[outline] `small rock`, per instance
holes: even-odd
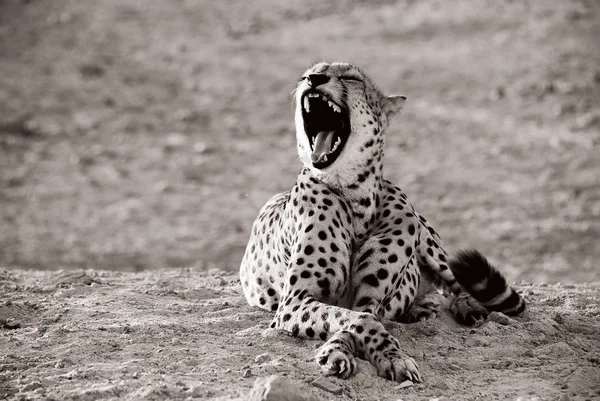
[[[500,86],[499,86],[495,88],[490,92],[489,97],[490,100],[495,101],[499,100],[505,97],[506,94],[505,91],[504,87]]]
[[[247,398],[248,401],[320,401],[320,398],[306,391],[303,391],[293,383],[276,375],[273,375],[268,377],[258,378],[256,380],[253,388]]]
[[[196,142],[193,146],[193,148],[194,152],[199,153],[204,153],[207,151],[208,147],[205,142],[203,142],[199,141],[201,142]]]
[[[73,370],[71,371],[66,373],[60,376],[63,377],[70,380],[78,376],[78,374],[77,370]]]
[[[517,322],[516,320],[509,317],[500,312],[491,312],[489,316],[488,317],[489,320],[497,323],[503,325],[513,325]]]
[[[166,137],[164,146],[165,150],[173,150],[173,149],[181,147],[185,145],[187,141],[187,137],[184,135],[180,133],[171,133]]]
[[[332,393],[338,395],[342,393],[343,387],[337,383],[332,378],[324,376],[320,376],[320,377],[313,381],[311,384],[316,387],[321,389]]]
[[[440,380],[433,384],[432,387],[437,389],[447,391],[445,390],[450,390],[450,388],[446,382]]]
[[[413,386],[415,384],[412,381],[408,380],[406,380],[395,387],[396,390],[405,388]]]
[[[63,368],[66,366],[73,365],[73,361],[67,358],[62,358],[58,360],[55,365],[55,368]]]
[[[266,353],[256,356],[255,360],[255,363],[260,364],[264,363],[271,360],[272,358],[270,354]]]
[[[43,387],[42,383],[38,381],[32,381],[32,382],[24,386],[22,389],[23,392],[32,391],[37,389]]]
[[[20,322],[13,318],[9,318],[5,319],[0,319],[0,327],[12,330],[20,328],[21,326]]]
[[[243,373],[243,375],[241,375],[245,378],[248,378],[252,376],[252,371],[250,369],[246,369]]]

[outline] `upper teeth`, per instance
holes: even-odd
[[[340,113],[341,113],[341,108],[336,104],[323,95],[316,93],[310,93],[304,98],[304,102],[303,105],[306,112],[310,112],[310,103],[308,98],[319,98],[319,97],[331,107],[335,112]]]
[[[338,112],[342,112],[341,111],[340,107],[336,105],[336,104],[331,101],[328,101],[328,105],[332,108],[333,108],[334,111],[340,113]]]

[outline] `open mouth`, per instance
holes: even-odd
[[[309,141],[311,150],[311,160],[314,167],[320,169],[328,167],[339,157],[348,138],[350,133],[350,123],[347,109],[334,102],[326,95],[318,91],[312,90],[307,90],[302,97],[302,113],[304,125],[304,129]]]

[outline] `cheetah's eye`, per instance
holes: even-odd
[[[360,78],[352,76],[340,76],[339,79],[344,81],[351,82],[361,82],[362,80]]]

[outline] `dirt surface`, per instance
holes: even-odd
[[[600,398],[600,283],[600,246],[600,1],[378,0],[366,1],[192,0],[170,1],[108,0],[0,0],[0,267],[0,312],[0,399],[243,399],[257,378],[277,374],[322,399],[385,400],[513,400],[592,400]],[[376,377],[368,364],[361,363],[358,375],[347,381],[323,381],[337,395],[310,384],[321,376],[312,359],[317,342],[299,340],[267,330],[270,314],[248,307],[240,294],[237,272],[252,222],[262,204],[273,194],[291,187],[298,171],[290,94],[301,71],[316,60],[345,60],[361,65],[385,91],[408,96],[406,108],[390,127],[385,175],[403,188],[414,205],[440,232],[448,248],[475,247],[487,255],[512,279],[539,283],[520,287],[531,305],[523,319],[505,321],[502,316],[475,329],[458,326],[448,316],[417,324],[389,326],[420,365],[427,382],[405,388]]]
[[[0,270],[0,399],[22,400],[173,399],[243,400],[257,378],[276,374],[323,400],[464,400],[594,400],[600,398],[600,285],[519,285],[530,307],[523,317],[515,320],[499,315],[477,328],[458,326],[447,313],[435,320],[407,325],[389,323],[390,332],[399,338],[407,353],[418,361],[426,383],[399,389],[395,383],[377,377],[368,363],[360,361],[358,374],[348,380],[322,379],[324,387],[341,394],[335,394],[310,384],[320,377],[319,369],[312,359],[319,342],[297,339],[269,329],[271,314],[245,305],[236,275],[218,271],[204,272],[194,269],[173,269],[134,273],[99,271],[27,272],[20,270]]]
[[[574,283],[599,280],[600,194],[600,1],[513,1],[374,0],[370,1],[189,0],[175,1],[103,0],[4,0],[0,2],[0,266],[46,269],[86,268],[128,270],[185,266],[237,270],[257,210],[273,194],[290,188],[300,167],[296,154],[290,93],[303,70],[316,60],[347,60],[362,66],[384,90],[409,97],[402,115],[393,122],[389,132],[385,175],[404,189],[415,206],[439,230],[449,250],[474,246],[501,263],[510,280]]]

